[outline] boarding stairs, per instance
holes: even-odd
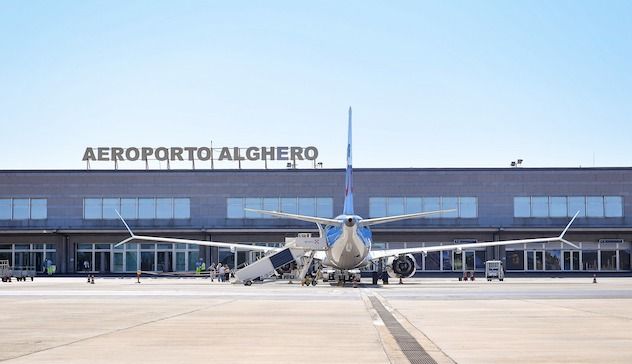
[[[300,236],[296,238],[286,239],[286,244],[282,249],[271,254],[262,257],[258,260],[234,272],[236,280],[246,285],[251,285],[253,280],[267,277],[275,273],[277,269],[291,262],[295,262],[301,266],[300,274],[297,278],[300,280],[304,277],[312,261],[316,250],[323,250],[327,247],[323,238],[313,238],[310,236]],[[306,256],[308,261],[303,261]]]

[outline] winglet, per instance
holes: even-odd
[[[568,230],[575,219],[578,215],[580,211],[577,211],[576,213],[570,221],[566,227],[560,235],[559,238],[562,240],[565,234]]]
[[[117,210],[115,209],[116,214],[117,214],[123,223],[130,234],[131,236],[128,238],[116,244],[114,247],[117,247],[128,242],[132,240],[136,237],[128,225]]]
[[[580,247],[572,243],[565,239],[564,240],[564,236],[568,230],[575,219],[578,215],[580,211],[577,211],[566,227],[563,231],[558,238],[558,240],[566,244],[567,244],[576,249],[581,249]]]

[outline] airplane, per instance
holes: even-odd
[[[426,255],[431,252],[442,251],[455,251],[459,253],[466,249],[495,246],[534,243],[562,242],[578,249],[576,245],[564,239],[564,236],[579,213],[576,213],[559,236],[551,237],[510,240],[411,248],[372,250],[373,237],[370,227],[375,225],[426,217],[430,215],[451,212],[456,210],[443,210],[422,212],[375,218],[364,218],[354,213],[353,192],[352,144],[352,110],[350,106],[348,113],[348,135],[344,201],[342,213],[334,218],[329,218],[301,215],[284,212],[244,208],[248,211],[280,218],[293,219],[316,224],[321,237],[325,239],[326,246],[324,250],[315,251],[312,257],[321,262],[327,273],[327,278],[343,284],[347,281],[358,282],[360,278],[360,268],[365,267],[372,263],[386,259],[386,270],[390,277],[402,279],[412,277],[417,270],[416,261],[412,254],[420,254]],[[141,240],[174,243],[182,243],[225,248],[261,252],[265,253],[279,251],[285,247],[269,247],[245,244],[135,235],[119,214],[131,236],[115,245],[116,247],[133,240]]]

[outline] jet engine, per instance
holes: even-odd
[[[415,258],[410,254],[389,258],[387,264],[386,268],[388,273],[391,278],[408,278],[414,275],[417,268]]]

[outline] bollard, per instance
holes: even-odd
[[[89,285],[90,281],[90,276],[88,273],[87,278],[87,282]]]
[[[403,280],[401,276],[399,279],[399,284],[402,285],[403,284]]]
[[[141,272],[142,271],[138,270],[136,272],[137,283],[140,284],[141,282],[140,283]]]
[[[93,284],[95,283],[94,279],[94,275],[91,275],[90,283]]]
[[[593,283],[596,284],[597,283],[596,274],[593,274]]]

